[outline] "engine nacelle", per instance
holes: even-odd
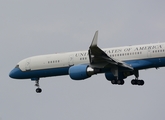
[[[69,75],[71,79],[76,80],[81,80],[86,79],[90,77],[94,74],[95,74],[94,69],[90,67],[87,65],[75,65],[77,66],[73,66],[69,68]]]
[[[107,80],[111,81],[112,80],[116,80],[116,77],[110,72],[106,73],[105,72],[105,76]]]
[[[117,79],[111,72],[107,72],[106,74],[105,72],[105,76],[107,80],[111,81],[112,80],[116,80]],[[118,74],[118,79],[121,80],[127,78],[127,76],[130,76],[125,74],[126,73],[120,72]]]

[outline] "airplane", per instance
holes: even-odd
[[[107,48],[103,49],[99,48],[97,44],[98,38],[98,31],[96,31],[94,36],[92,42],[87,51],[81,51],[62,53],[42,55],[30,57],[20,61],[12,71],[9,74],[10,77],[16,79],[30,79],[35,82],[36,90],[37,94],[42,92],[39,83],[40,78],[47,77],[69,75],[71,79],[76,80],[83,80],[89,78],[93,75],[104,73],[105,74],[105,78],[113,84],[116,85],[122,85],[126,82],[124,80],[129,76],[134,75],[136,78],[131,80],[131,84],[140,86],[144,85],[144,80],[139,79],[139,70],[154,68],[165,67],[165,43],[146,44],[140,45],[128,46],[112,48]]]

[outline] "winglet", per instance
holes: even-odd
[[[96,47],[97,45],[98,35],[98,31],[96,31],[92,42],[90,47]]]

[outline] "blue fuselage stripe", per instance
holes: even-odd
[[[15,68],[11,71],[10,76],[12,76],[12,78],[21,79],[23,79],[36,78],[46,77],[50,76],[48,77],[54,76],[67,75],[68,73],[68,71],[69,67],[65,67],[63,68],[54,68],[48,69],[36,70],[26,71],[22,71],[18,68]],[[13,73],[14,75],[11,74]]]
[[[68,75],[68,71],[70,66],[67,67],[57,68],[43,69],[39,70],[23,71],[22,71],[17,67],[13,69],[10,73],[10,75],[12,78],[21,79],[38,78],[44,77],[57,76],[64,75]],[[156,67],[154,68],[160,67],[164,67],[165,65],[165,58],[154,58],[150,59],[136,60],[123,61],[125,62],[129,65],[130,65],[135,69],[139,70],[144,69],[151,68]],[[110,71],[106,71],[110,69],[104,70],[104,69],[101,71],[108,72]]]

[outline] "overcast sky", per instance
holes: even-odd
[[[145,70],[140,71],[140,78],[145,80],[145,85],[142,87],[136,86],[132,86],[130,82],[135,76],[129,77],[125,80],[125,85],[121,86],[115,86],[105,79],[104,74],[92,76],[92,77],[83,81],[77,81],[71,80],[69,76],[45,78],[40,80],[40,84],[43,91],[40,95],[35,92],[35,83],[30,80],[15,80],[8,77],[10,70],[14,68],[17,63],[21,60],[28,57],[43,54],[56,53],[80,50],[87,50],[92,40],[94,34],[96,30],[99,30],[99,38],[98,45],[102,48],[151,43],[165,42],[165,0],[159,0],[103,0],[99,1],[93,0],[83,0],[79,1],[75,0],[7,0],[0,0],[0,45],[1,65],[0,69],[1,73],[0,88],[0,120],[84,120],[165,120],[165,68]]]

